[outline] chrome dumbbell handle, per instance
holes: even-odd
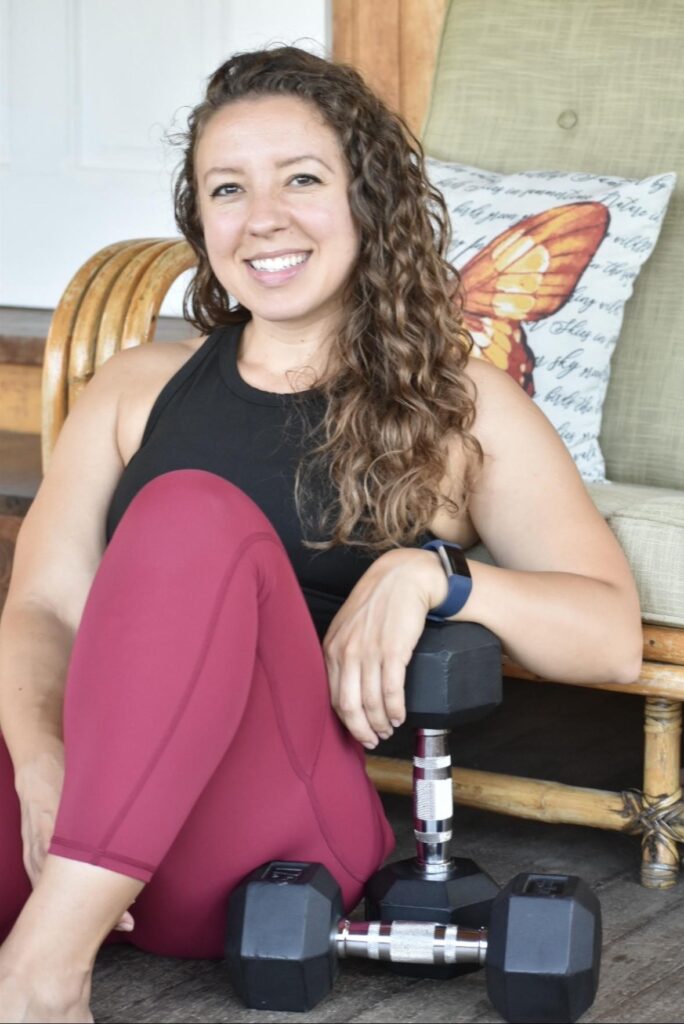
[[[355,957],[377,960],[419,964],[443,964],[468,963],[484,964],[487,950],[487,929],[474,930],[459,926],[414,921],[372,922],[341,919],[338,923],[333,938],[335,951],[340,958]]]
[[[452,835],[453,806],[452,764],[448,743],[449,730],[437,729],[417,729],[413,762],[413,812],[417,863],[425,874],[438,876],[448,870],[450,862],[449,845]]]

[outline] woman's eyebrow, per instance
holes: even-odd
[[[313,160],[323,165],[330,173],[334,173],[333,169],[322,159],[312,154],[304,154],[304,155],[288,158],[284,160],[276,162],[275,166],[279,169],[300,162],[307,160]],[[244,170],[240,168],[229,166],[224,166],[220,167],[214,167],[209,169],[204,176],[204,181],[213,173],[243,174]]]

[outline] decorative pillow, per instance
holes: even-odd
[[[598,440],[612,354],[617,342],[624,308],[640,269],[654,248],[677,175],[671,172],[639,180],[554,171],[521,172],[506,175],[427,157],[429,180],[443,193],[453,226],[449,257],[462,276],[465,323],[477,346],[472,352],[510,373],[543,411],[566,444],[584,480],[606,483],[605,464]]]

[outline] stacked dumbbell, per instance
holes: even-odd
[[[392,970],[424,977],[452,977],[485,966],[490,999],[506,1021],[573,1022],[592,1004],[597,989],[601,942],[600,906],[586,884],[574,876],[519,874],[503,891],[473,860],[449,856],[453,811],[452,771],[448,740],[451,728],[481,719],[501,704],[501,650],[498,638],[477,623],[453,623],[424,631],[406,672],[407,723],[416,728],[413,798],[416,858],[387,865],[371,878],[366,888],[366,923],[345,920],[338,886],[323,866],[276,861],[253,872],[231,896],[226,936],[226,956],[233,985],[250,1008],[309,1011],[331,990],[340,957],[359,956],[386,961]]]
[[[453,809],[452,765],[449,744],[450,729],[480,720],[500,706],[502,694],[501,647],[497,636],[479,624],[463,622],[425,629],[407,668],[405,683],[406,724],[416,729],[413,764],[413,810],[416,857],[386,865],[370,879],[366,887],[365,917],[387,922],[399,919],[436,922],[476,928],[488,924],[491,905],[500,888],[472,859],[449,856],[449,845],[452,835]],[[413,976],[446,978],[476,970],[478,965],[463,960],[449,965],[397,964],[392,967],[396,972]]]
[[[593,1002],[598,984],[601,937],[601,920],[598,900],[582,880],[573,876],[520,874],[493,899],[489,928],[476,930],[454,925],[411,921],[386,923],[348,920],[344,915],[340,888],[323,865],[291,862],[270,862],[250,874],[230,897],[225,951],[230,980],[248,1008],[308,1012],[333,989],[339,959],[350,956],[399,963],[485,966],[487,990],[494,1007],[508,1021],[552,1024],[575,1021]]]

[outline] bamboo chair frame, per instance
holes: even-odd
[[[639,677],[630,684],[603,683],[581,684],[592,688],[645,696],[645,739],[643,789],[612,792],[477,770],[453,769],[454,799],[463,805],[550,823],[579,824],[641,836],[642,850],[641,883],[648,888],[665,889],[675,886],[679,868],[678,842],[684,842],[684,804],[680,782],[681,706],[684,696],[684,630],[644,625],[644,662]],[[197,262],[188,243],[177,239],[139,239],[116,243],[99,251],[73,276],[54,314],[47,341],[42,383],[42,461],[44,473],[66,414],[99,365],[120,349],[151,342],[163,298],[174,279]],[[379,790],[405,795],[412,793],[412,763],[394,758],[368,756],[367,772]],[[541,682],[545,681],[504,657],[503,669],[506,676]]]

